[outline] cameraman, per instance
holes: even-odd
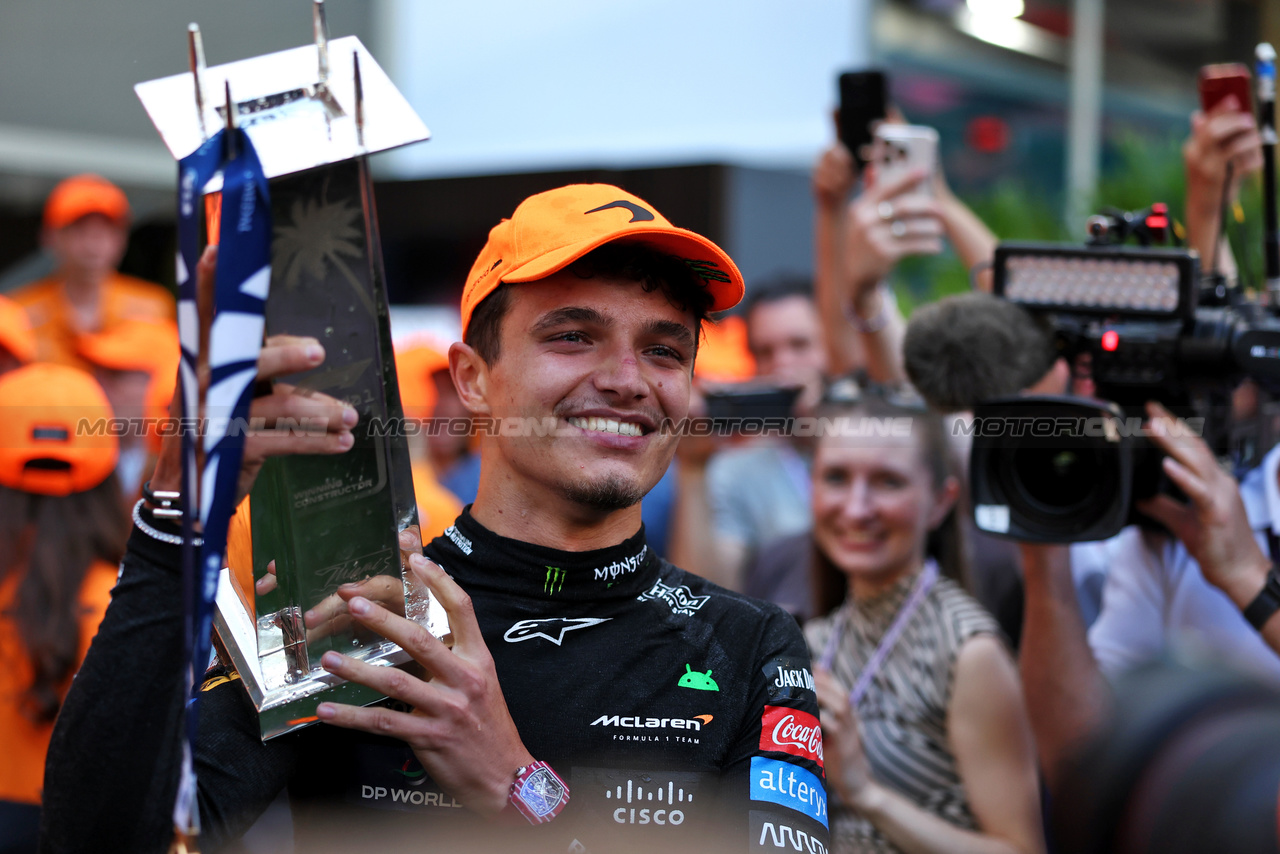
[[[1109,700],[1102,674],[1110,675],[1159,654],[1169,642],[1190,636],[1231,661],[1280,677],[1280,661],[1241,617],[1241,611],[1261,589],[1268,563],[1261,551],[1268,525],[1280,529],[1280,449],[1274,449],[1236,492],[1234,481],[1219,469],[1208,446],[1199,438],[1168,436],[1169,415],[1155,407],[1156,442],[1170,455],[1165,468],[1193,502],[1184,506],[1166,496],[1154,499],[1139,508],[1168,526],[1185,544],[1130,528],[1106,543],[1065,546],[1020,545],[1026,601],[1019,663],[1043,766],[1051,772],[1068,750],[1100,720]],[[1030,393],[1064,393],[1067,382],[1065,362],[1054,359],[1046,337],[1028,313],[1014,304],[977,294],[945,299],[919,310],[909,323],[905,349],[907,370],[924,396],[940,408],[963,409],[978,400],[1016,393],[1021,386]],[[1090,630],[1081,614],[1087,611],[1094,564],[1107,568],[1100,616]],[[1257,541],[1242,534],[1251,528],[1257,532]]]

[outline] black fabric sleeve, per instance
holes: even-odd
[[[819,715],[808,648],[796,620],[776,606],[760,604],[767,609],[758,635],[747,713],[731,747],[724,773],[727,793],[736,798],[742,821],[747,827],[747,851],[792,850],[826,852],[829,834]]]
[[[46,765],[40,851],[44,854],[108,849],[164,853],[172,840],[172,812],[182,758],[184,688],[182,583],[179,572],[180,548],[159,542],[134,529],[111,603],[79,673],[75,677],[55,726]],[[242,687],[234,680],[202,693],[196,762],[202,829],[202,850],[211,851],[243,832],[283,788],[293,765],[292,740],[287,737],[262,745],[255,714]]]

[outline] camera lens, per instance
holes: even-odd
[[[1030,439],[1009,450],[1000,460],[997,479],[1003,492],[1027,520],[1043,530],[1068,535],[1086,530],[1108,513],[1118,487],[1118,469],[1114,450],[1085,440],[1076,440],[1065,446],[1063,442],[1045,443]]]
[[[1100,462],[1096,453],[1090,448],[1059,449],[1023,447],[1013,453],[1013,467],[1017,475],[1017,483],[1023,496],[1044,508],[1073,509],[1085,504],[1095,491],[1101,475]]]
[[[1088,399],[1047,396],[1020,396],[984,402],[975,407],[970,475],[976,525],[988,533],[1031,542],[1069,542],[1105,539],[1120,531],[1130,514],[1135,442],[1123,433],[1123,413],[1118,407]]]

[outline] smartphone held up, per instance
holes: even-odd
[[[923,171],[924,176],[906,191],[906,195],[933,196],[933,176],[937,169],[939,136],[936,130],[928,126],[881,123],[874,131],[869,164],[874,170],[874,180],[878,186],[899,181],[912,171]]]
[[[837,132],[840,140],[853,155],[860,169],[865,166],[874,126],[887,116],[887,79],[884,71],[873,69],[841,73],[838,79],[840,101],[837,116]]]

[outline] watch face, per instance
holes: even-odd
[[[564,787],[548,768],[543,767],[533,772],[519,787],[519,797],[533,812],[538,818],[550,813],[560,804],[564,794]]]

